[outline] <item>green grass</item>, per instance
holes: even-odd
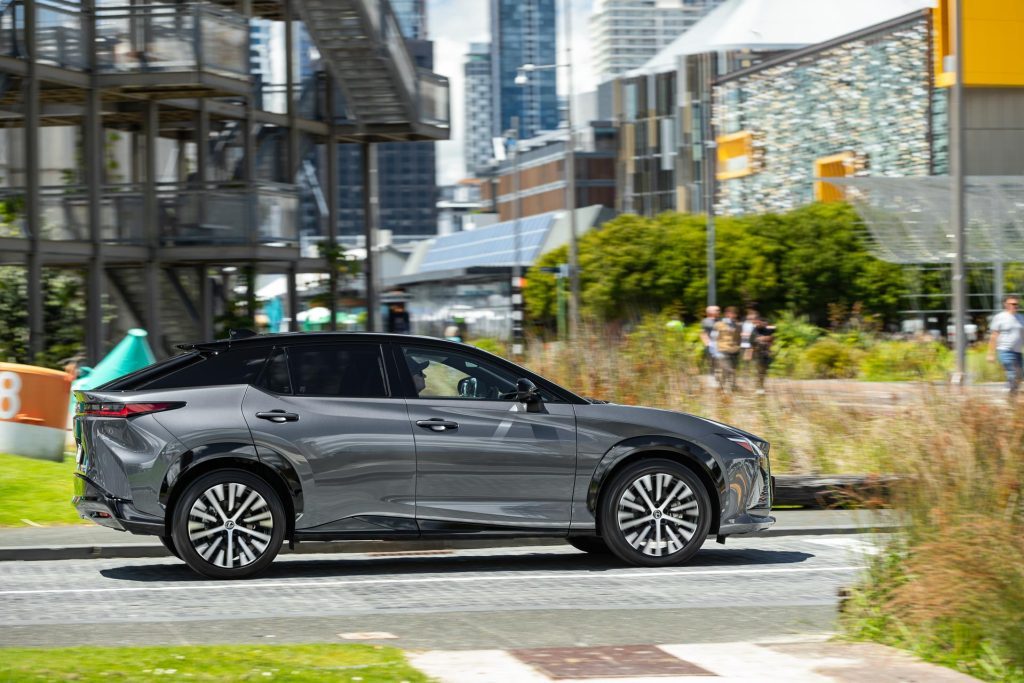
[[[58,525],[83,523],[72,506],[74,458],[65,458],[64,462],[59,463],[0,453],[0,527],[18,527],[31,526],[23,520],[28,520],[39,525]]]
[[[317,644],[313,645],[238,645],[110,648],[85,647],[63,648],[13,648],[0,650],[0,681],[42,681],[63,680],[86,681],[148,680],[167,676],[179,680],[202,681],[359,681],[363,683],[396,682],[423,683],[429,679],[407,663],[401,651],[390,647],[348,644]]]

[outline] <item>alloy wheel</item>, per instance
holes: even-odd
[[[271,544],[274,524],[273,513],[265,498],[257,491],[244,483],[230,482],[212,485],[198,496],[188,512],[188,537],[196,553],[204,560],[220,568],[235,569],[249,565],[258,560]]]
[[[700,526],[702,510],[696,493],[687,482],[672,474],[664,472],[642,474],[625,487],[617,503],[616,512],[618,527],[624,539],[635,550],[650,557],[666,557],[679,552],[690,543]]]

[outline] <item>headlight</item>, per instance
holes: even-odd
[[[766,458],[769,445],[768,442],[755,440],[743,436],[721,435],[726,439],[741,446],[750,452],[762,458]]]

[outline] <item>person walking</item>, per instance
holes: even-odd
[[[1010,295],[1004,298],[1004,310],[993,317],[990,327],[991,332],[989,344],[988,359],[991,363],[997,359],[1005,370],[1008,392],[1011,397],[1016,396],[1024,370],[1024,362],[1021,355],[1024,350],[1024,318],[1019,311],[1019,297]]]
[[[719,384],[722,389],[736,390],[736,371],[741,348],[740,349],[742,329],[737,320],[738,313],[735,307],[730,306],[725,309],[725,318],[715,323],[714,330],[717,334],[715,338],[718,363]]]
[[[701,325],[700,338],[703,345],[703,353],[702,362],[708,374],[716,374],[716,339],[717,333],[714,328],[720,313],[720,308],[715,305],[706,306],[706,317],[702,320]]]
[[[752,348],[753,338],[758,319],[758,312],[752,308],[748,308],[744,319],[741,326],[741,338],[740,346],[741,350],[740,359],[745,367],[754,357],[751,352]],[[748,370],[743,370],[744,374],[747,374]]]
[[[772,360],[772,346],[776,329],[774,325],[770,325],[758,316],[755,321],[753,330],[751,334],[751,347],[746,353],[746,359],[755,362],[757,387],[756,394],[765,394],[765,382]]]

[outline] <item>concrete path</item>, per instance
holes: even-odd
[[[409,660],[416,667],[442,683],[476,683],[480,681],[501,681],[505,683],[545,683],[554,679],[566,683],[681,683],[704,679],[710,683],[761,683],[769,680],[790,683],[861,683],[867,679],[875,683],[957,683],[975,681],[972,677],[938,666],[922,662],[906,653],[876,644],[830,641],[825,637],[802,637],[772,641],[650,645],[646,646],[589,648],[551,648],[509,651],[496,650],[436,651],[409,654]]]

